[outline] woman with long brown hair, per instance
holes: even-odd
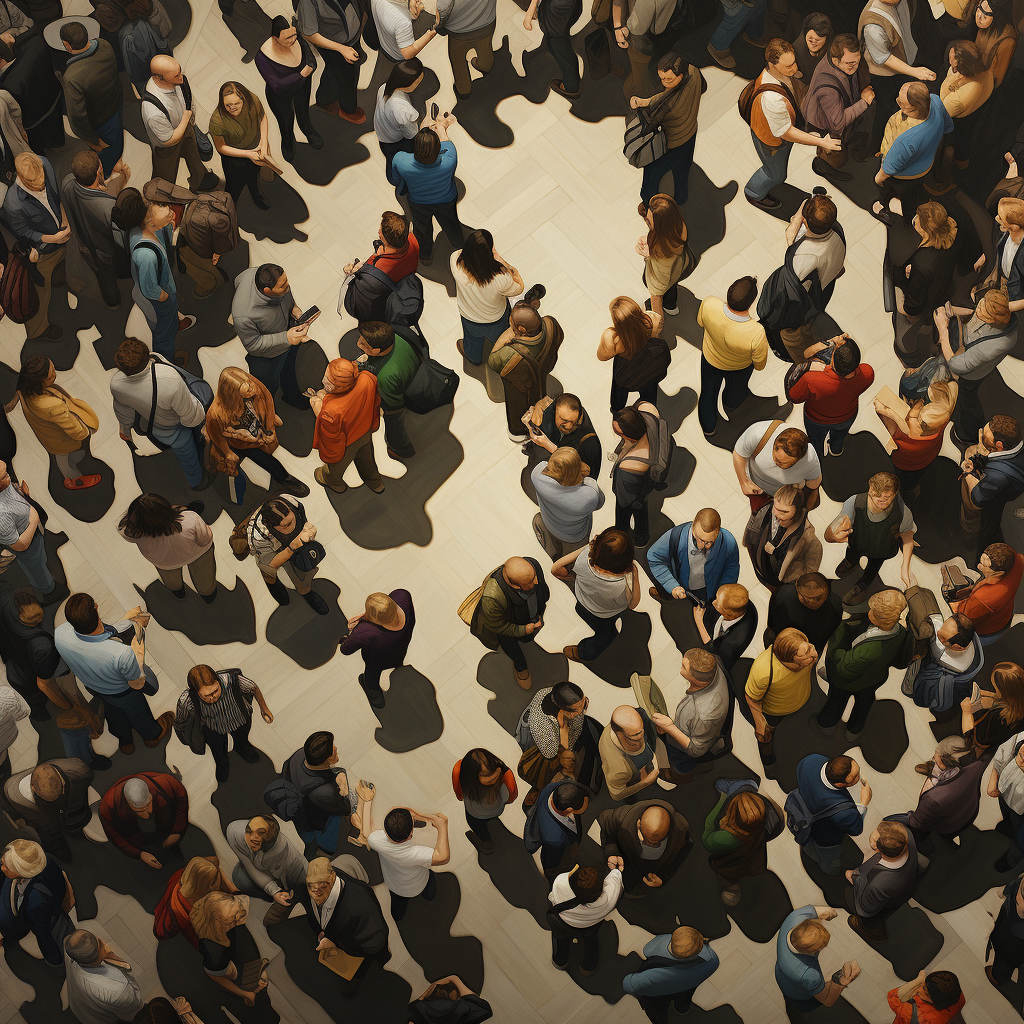
[[[665,318],[657,313],[647,313],[634,300],[626,296],[618,296],[608,305],[613,324],[603,332],[596,355],[601,362],[613,359],[610,407],[612,412],[627,407],[630,393],[638,392],[640,401],[656,403],[659,382],[666,376],[671,356],[667,344],[659,337]]]
[[[247,187],[254,204],[261,210],[269,209],[270,204],[260,190],[258,182],[265,169],[265,180],[271,180],[275,171],[281,172],[270,158],[269,135],[269,120],[260,101],[241,83],[230,81],[221,86],[217,108],[210,118],[209,131],[215,147],[220,154],[225,175],[226,190],[237,205],[243,189]]]
[[[767,842],[781,833],[784,817],[782,811],[773,800],[755,791],[752,781],[750,787],[731,793],[723,792],[706,819],[702,841],[705,848],[710,852],[709,864],[719,878],[722,900],[728,906],[735,906],[740,900],[739,882],[742,878],[763,873],[767,870]]]
[[[494,852],[494,848],[488,824],[500,816],[505,807],[515,802],[518,792],[514,773],[501,759],[487,749],[478,747],[471,750],[453,766],[452,776],[453,789],[457,798],[463,803],[466,819],[471,831],[466,833],[466,837],[479,852],[486,855]]]
[[[975,43],[959,39],[951,44],[948,51],[949,69],[940,89],[940,96],[953,122],[953,155],[960,169],[967,168],[971,141],[980,110],[990,97],[994,87],[993,74]]]
[[[994,88],[998,88],[1006,75],[1019,38],[1019,30],[1014,21],[1011,0],[972,0],[965,16],[965,31],[969,32],[972,24],[976,31],[974,41],[984,62],[992,72]]]
[[[660,316],[664,314],[673,315],[678,314],[677,284],[694,266],[687,244],[687,230],[680,208],[672,197],[660,193],[650,198],[644,218],[648,226],[647,235],[639,240],[635,251],[645,259],[643,281],[649,291],[652,311]]]
[[[266,387],[255,377],[238,367],[227,367],[221,373],[214,399],[208,411],[204,433],[209,442],[206,459],[209,471],[223,473],[229,477],[231,500],[240,505],[244,495],[246,477],[240,471],[240,461],[249,459],[269,473],[279,490],[301,497],[309,495],[309,488],[291,475],[281,462],[272,454],[279,446],[276,429],[283,422],[276,416],[273,398]]]
[[[160,901],[154,911],[153,933],[158,940],[167,940],[180,932],[194,947],[198,948],[198,939],[189,917],[191,909],[198,900],[212,892],[234,893],[239,890],[221,869],[218,856],[211,855],[204,857],[193,857],[184,867],[173,874]]]
[[[1002,661],[993,666],[988,685],[975,681],[972,695],[961,702],[962,722],[962,733],[967,743],[973,743],[976,756],[982,760],[989,760],[998,746],[1024,728],[1024,669],[1014,662]]]

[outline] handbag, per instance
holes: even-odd
[[[326,551],[323,545],[315,539],[307,542],[297,549],[290,560],[292,564],[299,573],[306,573],[313,571],[325,557]]]
[[[193,120],[193,129],[196,145],[202,160],[206,162],[212,159],[214,147],[211,139],[208,133],[201,130],[198,125]]]
[[[412,330],[402,336],[415,350],[420,359],[420,364],[406,390],[404,397],[405,406],[409,411],[419,414],[425,414],[444,406],[452,404],[459,384],[459,375],[453,370],[445,367],[430,357],[428,347],[422,336],[417,337]]]
[[[636,110],[627,118],[624,136],[623,154],[631,166],[639,168],[645,167],[661,157],[668,151],[667,139],[662,125],[658,124],[650,125],[640,110]]]
[[[261,981],[269,964],[269,959],[262,958],[248,962],[244,965],[238,976],[238,987],[249,993],[254,992]]]
[[[457,613],[465,624],[472,626],[474,616],[481,599],[483,587],[483,584],[473,591],[463,600],[458,609]]]

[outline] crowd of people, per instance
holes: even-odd
[[[378,864],[396,926],[416,900],[433,901],[452,855],[447,815],[396,805],[373,821],[374,784],[349,778],[332,731],[317,728],[282,766],[251,815],[226,824],[223,838],[238,864],[183,854],[190,797],[176,770],[130,770],[137,740],[154,749],[172,740],[211,760],[217,785],[261,758],[251,727],[276,720],[262,689],[242,668],[195,663],[166,711],[147,654],[148,611],[103,609],[45,546],[46,499],[14,472],[16,407],[54,466],[71,513],[106,477],[82,468],[102,420],[133,450],[142,437],[163,453],[169,487],[123,500],[117,528],[178,602],[195,592],[212,610],[225,598],[203,493],[221,480],[232,517],[231,554],[253,559],[273,600],[325,618],[332,610],[313,582],[330,557],[303,502],[312,489],[278,458],[279,429],[312,414],[313,480],[328,497],[346,493],[349,465],[374,496],[386,493],[373,435],[393,461],[415,466],[422,415],[453,403],[460,376],[435,361],[419,324],[438,226],[446,239],[462,336],[443,349],[504,404],[508,439],[525,454],[537,550],[506,556],[456,610],[471,634],[498,656],[511,696],[519,687],[518,764],[475,745],[452,766],[451,785],[483,865],[496,854],[494,822],[523,795],[523,849],[547,887],[553,966],[589,977],[615,952],[601,945],[601,925],[630,899],[654,900],[695,848],[692,814],[724,908],[737,907],[747,880],[769,870],[769,844],[795,843],[826,902],[794,909],[778,922],[775,980],[790,1013],[835,1005],[862,972],[856,960],[824,966],[839,879],[848,927],[866,947],[887,953],[889,923],[992,799],[1002,815],[996,875],[1003,899],[983,958],[988,982],[1004,992],[1024,957],[1024,654],[1012,628],[1024,557],[1004,536],[1024,488],[1017,314],[1024,308],[1024,179],[1019,174],[1022,11],[1010,0],[871,0],[865,5],[719,0],[705,51],[720,69],[764,61],[737,101],[759,166],[742,190],[756,211],[780,213],[792,146],[813,147],[817,185],[778,231],[779,268],[763,282],[749,273],[695,304],[700,363],[697,418],[708,447],[726,434],[746,521],[706,506],[651,534],[681,461],[663,400],[685,280],[698,264],[685,216],[705,77],[689,44],[702,27],[687,3],[596,0],[584,70],[622,75],[624,109],[650,141],[639,191],[643,300],[614,296],[595,356],[611,364],[608,414],[553,386],[555,365],[571,389],[574,369],[559,353],[566,332],[486,228],[461,223],[453,115],[423,105],[423,48],[444,34],[459,102],[494,68],[497,0],[455,0],[422,21],[422,0],[299,0],[253,55],[266,103],[240,82],[225,80],[203,124],[161,0],[96,5],[92,16],[64,16],[58,2],[11,1],[0,10],[0,297],[11,326],[3,343],[18,380],[0,424],[0,572],[14,566],[25,582],[0,581],[0,783],[11,838],[1,855],[0,934],[7,949],[32,933],[79,1021],[200,1020],[187,1000],[143,993],[129,959],[75,919],[76,848],[94,816],[88,790],[109,770],[95,815],[112,852],[152,868],[161,891],[152,929],[161,943],[183,935],[222,1003],[239,1020],[277,1021],[265,961],[251,959],[250,899],[268,903],[263,925],[274,930],[301,906],[319,963],[344,979],[343,1000],[377,983],[390,960],[389,925],[362,859],[338,851],[348,839]],[[237,204],[272,209],[262,184],[292,172],[275,159],[267,108],[275,116],[284,164],[325,144],[309,113],[373,128],[400,211],[383,210],[372,255],[344,266],[339,305],[357,323],[359,356],[328,358],[321,382],[300,381],[298,358],[320,311],[302,308],[284,266],[267,261],[228,278],[216,265],[239,244]],[[72,242],[93,278],[82,288],[118,312],[127,280],[150,337],[117,336],[106,409],[68,393],[46,346],[64,338],[65,255]],[[847,189],[887,231],[882,292],[902,373],[884,382],[868,360],[889,339],[856,339],[826,311],[849,257],[836,194]],[[645,595],[664,613],[685,608],[676,706],[636,664],[631,702],[597,721],[574,662],[600,674]],[[721,960],[682,904],[673,930],[650,938],[620,985],[656,1024],[684,1012]],[[859,760],[848,754],[880,727],[886,689],[936,732],[917,799],[876,808]],[[337,642],[341,655],[362,655],[358,684],[375,714],[390,700],[381,680],[407,662],[421,593],[372,592]],[[199,297],[232,285],[231,324],[246,357],[208,381],[190,372],[183,336],[200,322],[178,304],[184,276]],[[929,964],[886,997],[897,1022],[955,1022],[975,982]],[[571,41],[582,5],[532,0],[522,26],[539,25],[559,72],[550,90],[573,101],[590,89]],[[458,976],[436,978],[401,1021],[484,1021],[496,1012]],[[536,687],[536,651],[560,583],[571,590],[582,636],[563,647],[564,678]],[[742,410],[769,361],[786,365],[780,402],[801,405],[802,420],[753,418]],[[12,765],[19,721],[53,719],[65,755]],[[868,397],[891,445],[873,461],[849,452]],[[756,740],[760,769],[731,779],[718,764],[744,729]],[[124,161],[126,108],[141,114],[152,166],[133,171]],[[927,561],[944,563],[939,593],[918,584],[914,537],[929,529]],[[368,46],[386,74],[363,110],[358,85]],[[249,463],[270,477],[266,499],[246,499]],[[698,808],[687,794],[714,772],[715,800]],[[845,546],[833,579],[821,571],[826,543]],[[825,486],[842,507],[827,524],[819,509]],[[118,741],[111,757],[92,748],[106,731]],[[851,865],[849,837],[861,837],[869,851]],[[950,443],[959,452],[959,473],[943,475]],[[780,807],[761,779],[790,786]]]

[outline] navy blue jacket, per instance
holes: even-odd
[[[42,157],[46,195],[53,214],[34,196],[23,191],[18,182],[12,183],[3,202],[2,213],[4,221],[15,237],[29,239],[41,255],[59,249],[58,243],[43,243],[40,238],[44,234],[57,234],[61,226],[61,201],[56,175],[49,161]]]
[[[819,754],[809,754],[800,761],[797,768],[797,787],[810,812],[815,814],[827,809],[837,802],[843,802],[846,806],[831,817],[815,822],[811,828],[811,840],[822,846],[840,846],[845,835],[856,836],[863,832],[863,819],[848,789],[837,790],[829,788],[822,778],[822,770],[829,759]]]
[[[63,965],[63,941],[76,928],[62,907],[66,892],[66,885],[62,869],[54,859],[48,856],[43,872],[29,880],[20,909],[16,914],[13,907],[14,880],[4,877],[0,897],[0,932],[5,942],[19,940],[30,932],[35,935],[41,952],[48,964]]]
[[[580,840],[580,833],[571,831],[557,818],[552,813],[549,806],[549,799],[554,790],[566,780],[559,780],[549,784],[543,789],[538,797],[536,815],[542,842],[541,853],[541,861],[544,868],[554,870],[560,862],[564,851]],[[577,819],[577,828],[583,828]]]
[[[1002,505],[1019,497],[1024,491],[1024,443],[1020,443],[1011,453],[996,453],[989,458],[979,482],[971,491],[971,500],[979,507]]]

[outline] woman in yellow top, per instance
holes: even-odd
[[[954,120],[954,156],[959,166],[966,167],[971,139],[980,109],[991,96],[993,89],[993,73],[986,64],[977,45],[968,41],[955,41],[948,50],[949,70],[940,88],[940,95],[948,113]]]
[[[53,363],[45,356],[34,356],[25,360],[17,381],[17,395],[6,411],[11,411],[20,399],[25,418],[44,449],[53,456],[64,479],[64,486],[69,490],[83,490],[98,485],[102,479],[100,474],[81,474],[76,468],[85,455],[85,442],[98,428],[98,418],[92,408],[85,402],[71,397],[65,390],[56,384],[56,371]]]
[[[810,697],[812,675],[819,653],[803,633],[794,628],[786,628],[777,635],[773,644],[754,660],[749,673],[745,688],[746,703],[752,716],[760,755],[765,768],[775,764],[774,743],[774,731],[784,717],[800,710]]]
[[[723,405],[727,415],[737,408],[750,396],[749,381],[754,369],[763,370],[767,362],[768,344],[764,329],[758,320],[749,314],[758,292],[756,276],[745,276],[730,284],[725,302],[711,296],[705,298],[698,309],[697,322],[704,330],[701,365],[701,386],[698,404],[698,419],[706,437],[712,437],[717,430],[719,394],[724,383]]]
[[[646,260],[643,281],[649,290],[652,312],[658,316],[678,314],[677,283],[694,268],[686,245],[687,229],[678,204],[668,195],[659,193],[651,198],[643,215],[649,230],[646,236],[639,239],[635,251]]]

